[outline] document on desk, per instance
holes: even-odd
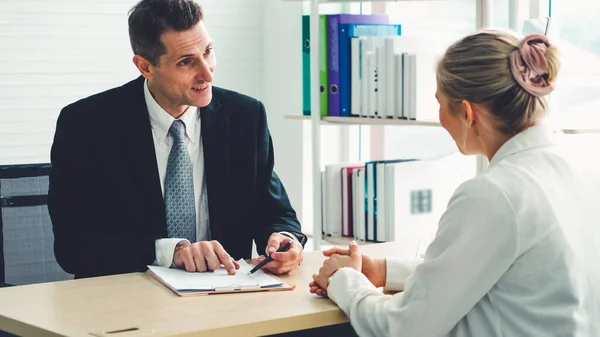
[[[167,268],[155,266],[148,266],[149,270],[148,273],[157,279],[177,294],[181,296],[200,295],[204,295],[222,293],[241,292],[264,291],[291,290],[295,287],[288,284],[275,277],[260,270],[251,275],[246,275],[253,267],[241,258],[238,262],[240,266],[235,275],[229,275],[226,270],[222,267],[212,272],[201,273],[197,272],[191,273],[181,269]]]

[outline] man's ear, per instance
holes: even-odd
[[[133,62],[140,72],[143,77],[149,80],[152,80],[153,78],[152,70],[153,66],[150,62],[143,57],[136,54],[133,58]]]
[[[461,109],[468,126],[472,126],[472,125],[478,118],[477,114],[474,108],[472,103],[464,99],[461,103]]]

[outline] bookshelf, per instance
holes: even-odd
[[[341,3],[362,2],[380,2],[399,1],[406,1],[404,2],[413,1],[447,1],[445,0],[319,0],[316,2],[321,3]],[[306,0],[285,0],[284,1],[295,2],[299,2],[308,1]],[[465,1],[470,1],[468,0],[462,0]]]
[[[320,160],[321,150],[320,127],[324,125],[358,125],[381,126],[395,125],[410,126],[441,127],[438,121],[429,121],[373,118],[341,117],[320,116],[320,100],[311,98],[311,116],[305,116],[300,113],[285,116],[290,120],[311,121],[312,176],[313,246],[313,250],[320,250],[321,239],[328,242],[349,241],[344,238],[321,237],[322,210],[321,181],[321,164]],[[310,97],[320,97],[320,63],[319,38],[310,38]],[[309,7],[310,27],[310,37],[319,37],[319,4],[358,2],[347,0],[282,0],[308,3]],[[491,26],[492,18],[492,0],[464,0],[465,2],[475,1],[476,17],[476,30]],[[477,166],[477,171],[481,173],[487,166],[487,160],[478,157]],[[382,9],[389,0],[368,0],[359,2],[370,2],[379,3]],[[439,0],[395,0],[408,2],[421,1],[434,2]],[[374,13],[381,13],[385,10],[373,10]]]
[[[363,125],[386,126],[394,126],[398,125],[405,126],[420,126],[439,127],[441,126],[439,122],[435,121],[408,120],[402,119],[380,118],[371,118],[349,117],[327,116],[322,116],[320,120],[321,124],[354,125]],[[311,120],[311,116],[307,116],[294,114],[292,115],[286,115],[284,119],[299,120]]]
[[[347,125],[382,126],[410,126],[433,127],[442,127],[439,122],[431,120],[408,120],[402,119],[380,118],[345,117],[329,116],[321,116],[320,121],[321,125],[338,125],[342,126]],[[565,134],[600,134],[600,128],[589,128],[585,129],[579,128],[562,128],[558,130]],[[304,120],[306,121],[311,120],[311,116],[300,115],[296,114],[289,114],[284,117],[285,119],[294,120]]]

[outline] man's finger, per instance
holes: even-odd
[[[270,255],[272,259],[279,261],[295,261],[301,253],[302,248],[299,242],[292,242],[292,244],[289,250],[285,252],[275,252]]]
[[[201,245],[201,249],[207,264],[208,270],[214,271],[214,270],[218,269],[221,263],[217,255],[214,250],[215,245],[212,244],[214,243],[207,242]]]
[[[276,273],[276,270],[280,267],[281,263],[277,261],[273,261],[269,262],[262,267],[261,266],[261,270],[267,271],[272,273]]]
[[[282,242],[286,237],[280,234],[276,233],[275,233],[270,236],[270,237],[267,244],[266,251],[267,255],[269,255],[275,252],[280,246]]]
[[[236,270],[240,268],[240,264],[232,258],[232,261]]]
[[[261,262],[265,259],[265,256],[263,255],[261,255],[257,258],[252,258],[252,264],[255,265],[259,264]]]
[[[200,272],[206,272],[207,270],[206,261],[203,253],[200,246],[196,244],[194,244],[193,246],[192,244],[194,263],[197,271]]]
[[[189,248],[183,248],[178,251],[178,253],[180,258],[187,272],[194,272],[197,270],[195,265],[194,263],[194,259],[192,250]]]
[[[272,272],[273,272],[274,268],[280,263],[277,261],[271,261],[261,267],[261,270]],[[264,256],[259,258],[253,258],[252,260],[252,264],[255,266],[265,260]]]
[[[266,271],[270,272],[274,274],[282,274],[287,273],[295,269],[297,265],[297,261],[293,260],[289,260],[287,261],[272,261],[266,264],[262,269]]]
[[[236,271],[236,268],[231,257],[219,243],[215,243],[213,246],[215,250],[214,251],[216,255],[227,271],[229,275],[234,275]]]

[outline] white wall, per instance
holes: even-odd
[[[133,65],[127,30],[127,12],[138,0],[1,0],[0,5],[0,164],[36,163],[48,161],[57,116],[62,107],[81,98],[122,84],[137,77],[139,73]],[[302,211],[302,145],[301,122],[283,119],[284,114],[301,113],[301,25],[302,3],[279,0],[197,0],[204,9],[206,25],[213,38],[218,64],[215,75],[215,84],[261,99],[266,107],[275,149],[275,169],[284,183],[293,205],[301,217]]]
[[[127,30],[127,11],[138,1],[134,0],[1,0],[0,5],[0,164],[48,162],[56,118],[61,108],[70,103],[87,96],[122,84],[140,75],[133,65]],[[261,0],[201,0],[201,4],[205,9],[207,26],[214,39],[218,60],[215,84],[243,92],[252,96],[262,96],[262,20],[263,8]]]
[[[113,0],[91,1],[60,0],[46,1],[24,0],[2,0],[0,4],[0,164],[47,162],[57,115],[62,107],[80,98],[127,81],[136,74],[131,62],[131,52],[128,48],[126,17],[127,10],[134,2],[129,0],[117,1]]]
[[[203,7],[207,28],[214,41],[214,45],[217,58],[217,67],[215,73],[215,85],[238,91],[250,96],[261,99],[263,92],[263,58],[264,52],[262,30],[264,18],[265,18],[263,0],[195,0]]]
[[[278,0],[261,0],[264,5],[263,28],[263,76],[262,80],[263,90],[262,98],[267,110],[270,129],[274,143],[275,159],[275,170],[284,184],[293,205],[302,223],[304,223],[302,201],[302,121],[284,119],[285,115],[302,113],[302,2],[294,2]]]

